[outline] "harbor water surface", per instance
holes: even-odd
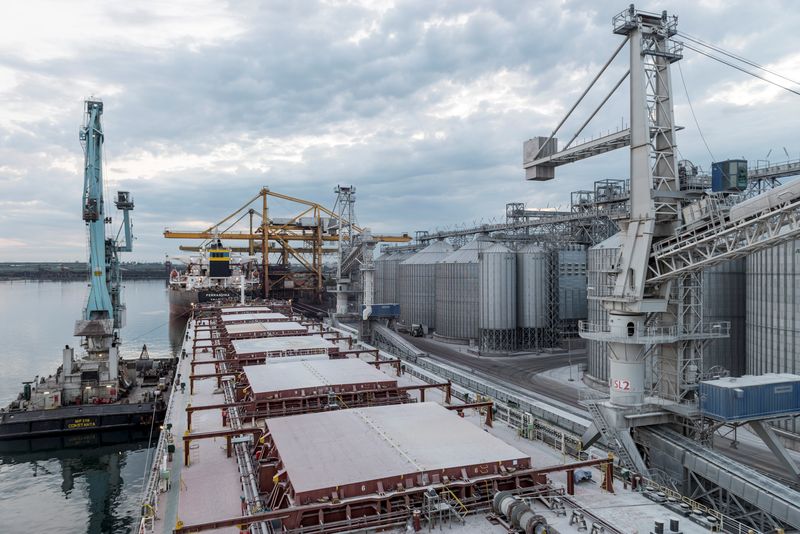
[[[123,533],[132,531],[139,511],[139,501],[149,458],[151,437],[148,431],[134,433],[123,431],[31,440],[0,441],[0,533],[7,534],[56,531],[63,533]],[[0,373],[0,404],[4,407],[19,394],[23,382],[55,373],[61,361],[61,350],[65,345],[76,346],[78,339],[72,336],[75,321],[79,319],[88,293],[88,285],[83,282],[15,282],[0,282],[0,355],[2,366]],[[170,320],[165,283],[161,281],[133,281],[124,283],[123,301],[127,304],[127,325],[122,331],[122,355],[138,357],[144,343],[151,355],[177,353],[185,324],[185,317]]]

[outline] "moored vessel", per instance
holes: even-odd
[[[82,317],[75,323],[74,335],[79,338],[78,347],[65,346],[62,351],[62,364],[54,375],[26,382],[20,396],[0,412],[0,440],[136,427],[153,427],[163,420],[166,406],[165,397],[173,381],[175,358],[151,359],[145,346],[137,359],[122,360],[120,331],[125,325],[125,306],[122,300],[122,292],[119,254],[132,251],[133,238],[131,228],[130,213],[134,208],[133,198],[128,191],[118,191],[114,204],[122,214],[123,221],[119,232],[106,234],[106,227],[111,223],[104,206],[103,161],[103,131],[100,118],[103,112],[103,102],[89,98],[85,103],[85,121],[80,131],[80,139],[85,155],[82,216],[89,235],[89,293]],[[114,235],[124,235],[120,242]]]
[[[170,273],[169,288],[170,313],[174,316],[188,316],[194,306],[202,304],[235,302],[259,297],[260,277],[253,257],[234,254],[230,248],[226,247],[218,239],[208,247],[201,247],[198,255],[189,257],[184,272],[174,270]]]

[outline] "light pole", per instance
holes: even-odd
[[[569,378],[570,382],[574,381],[572,372],[571,345],[571,337],[569,332],[563,330],[559,332],[562,339],[566,339],[568,348]]]

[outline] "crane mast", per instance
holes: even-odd
[[[80,139],[84,150],[85,162],[84,166],[83,217],[88,229],[89,243],[90,291],[84,313],[84,320],[114,320],[114,308],[112,304],[108,273],[108,260],[106,252],[105,223],[102,166],[102,152],[104,137],[100,118],[103,111],[103,102],[88,99],[85,103],[85,122],[80,132]]]
[[[83,338],[83,345],[87,351],[89,361],[106,361],[107,365],[102,373],[98,367],[98,380],[118,381],[118,367],[117,363],[119,331],[125,324],[125,306],[121,300],[120,252],[132,251],[132,234],[130,214],[134,207],[133,199],[128,191],[118,191],[114,204],[123,214],[123,222],[119,232],[124,234],[123,243],[118,243],[117,236],[106,236],[106,226],[111,224],[111,218],[106,216],[103,173],[103,152],[104,134],[101,122],[103,103],[96,99],[87,99],[84,104],[84,122],[78,135],[84,152],[84,177],[82,201],[82,217],[88,230],[90,288],[82,319],[76,323],[75,335]]]

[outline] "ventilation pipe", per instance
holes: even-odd
[[[72,368],[74,360],[74,349],[66,345],[62,352],[63,361],[62,370],[62,377],[66,377],[72,373]]]

